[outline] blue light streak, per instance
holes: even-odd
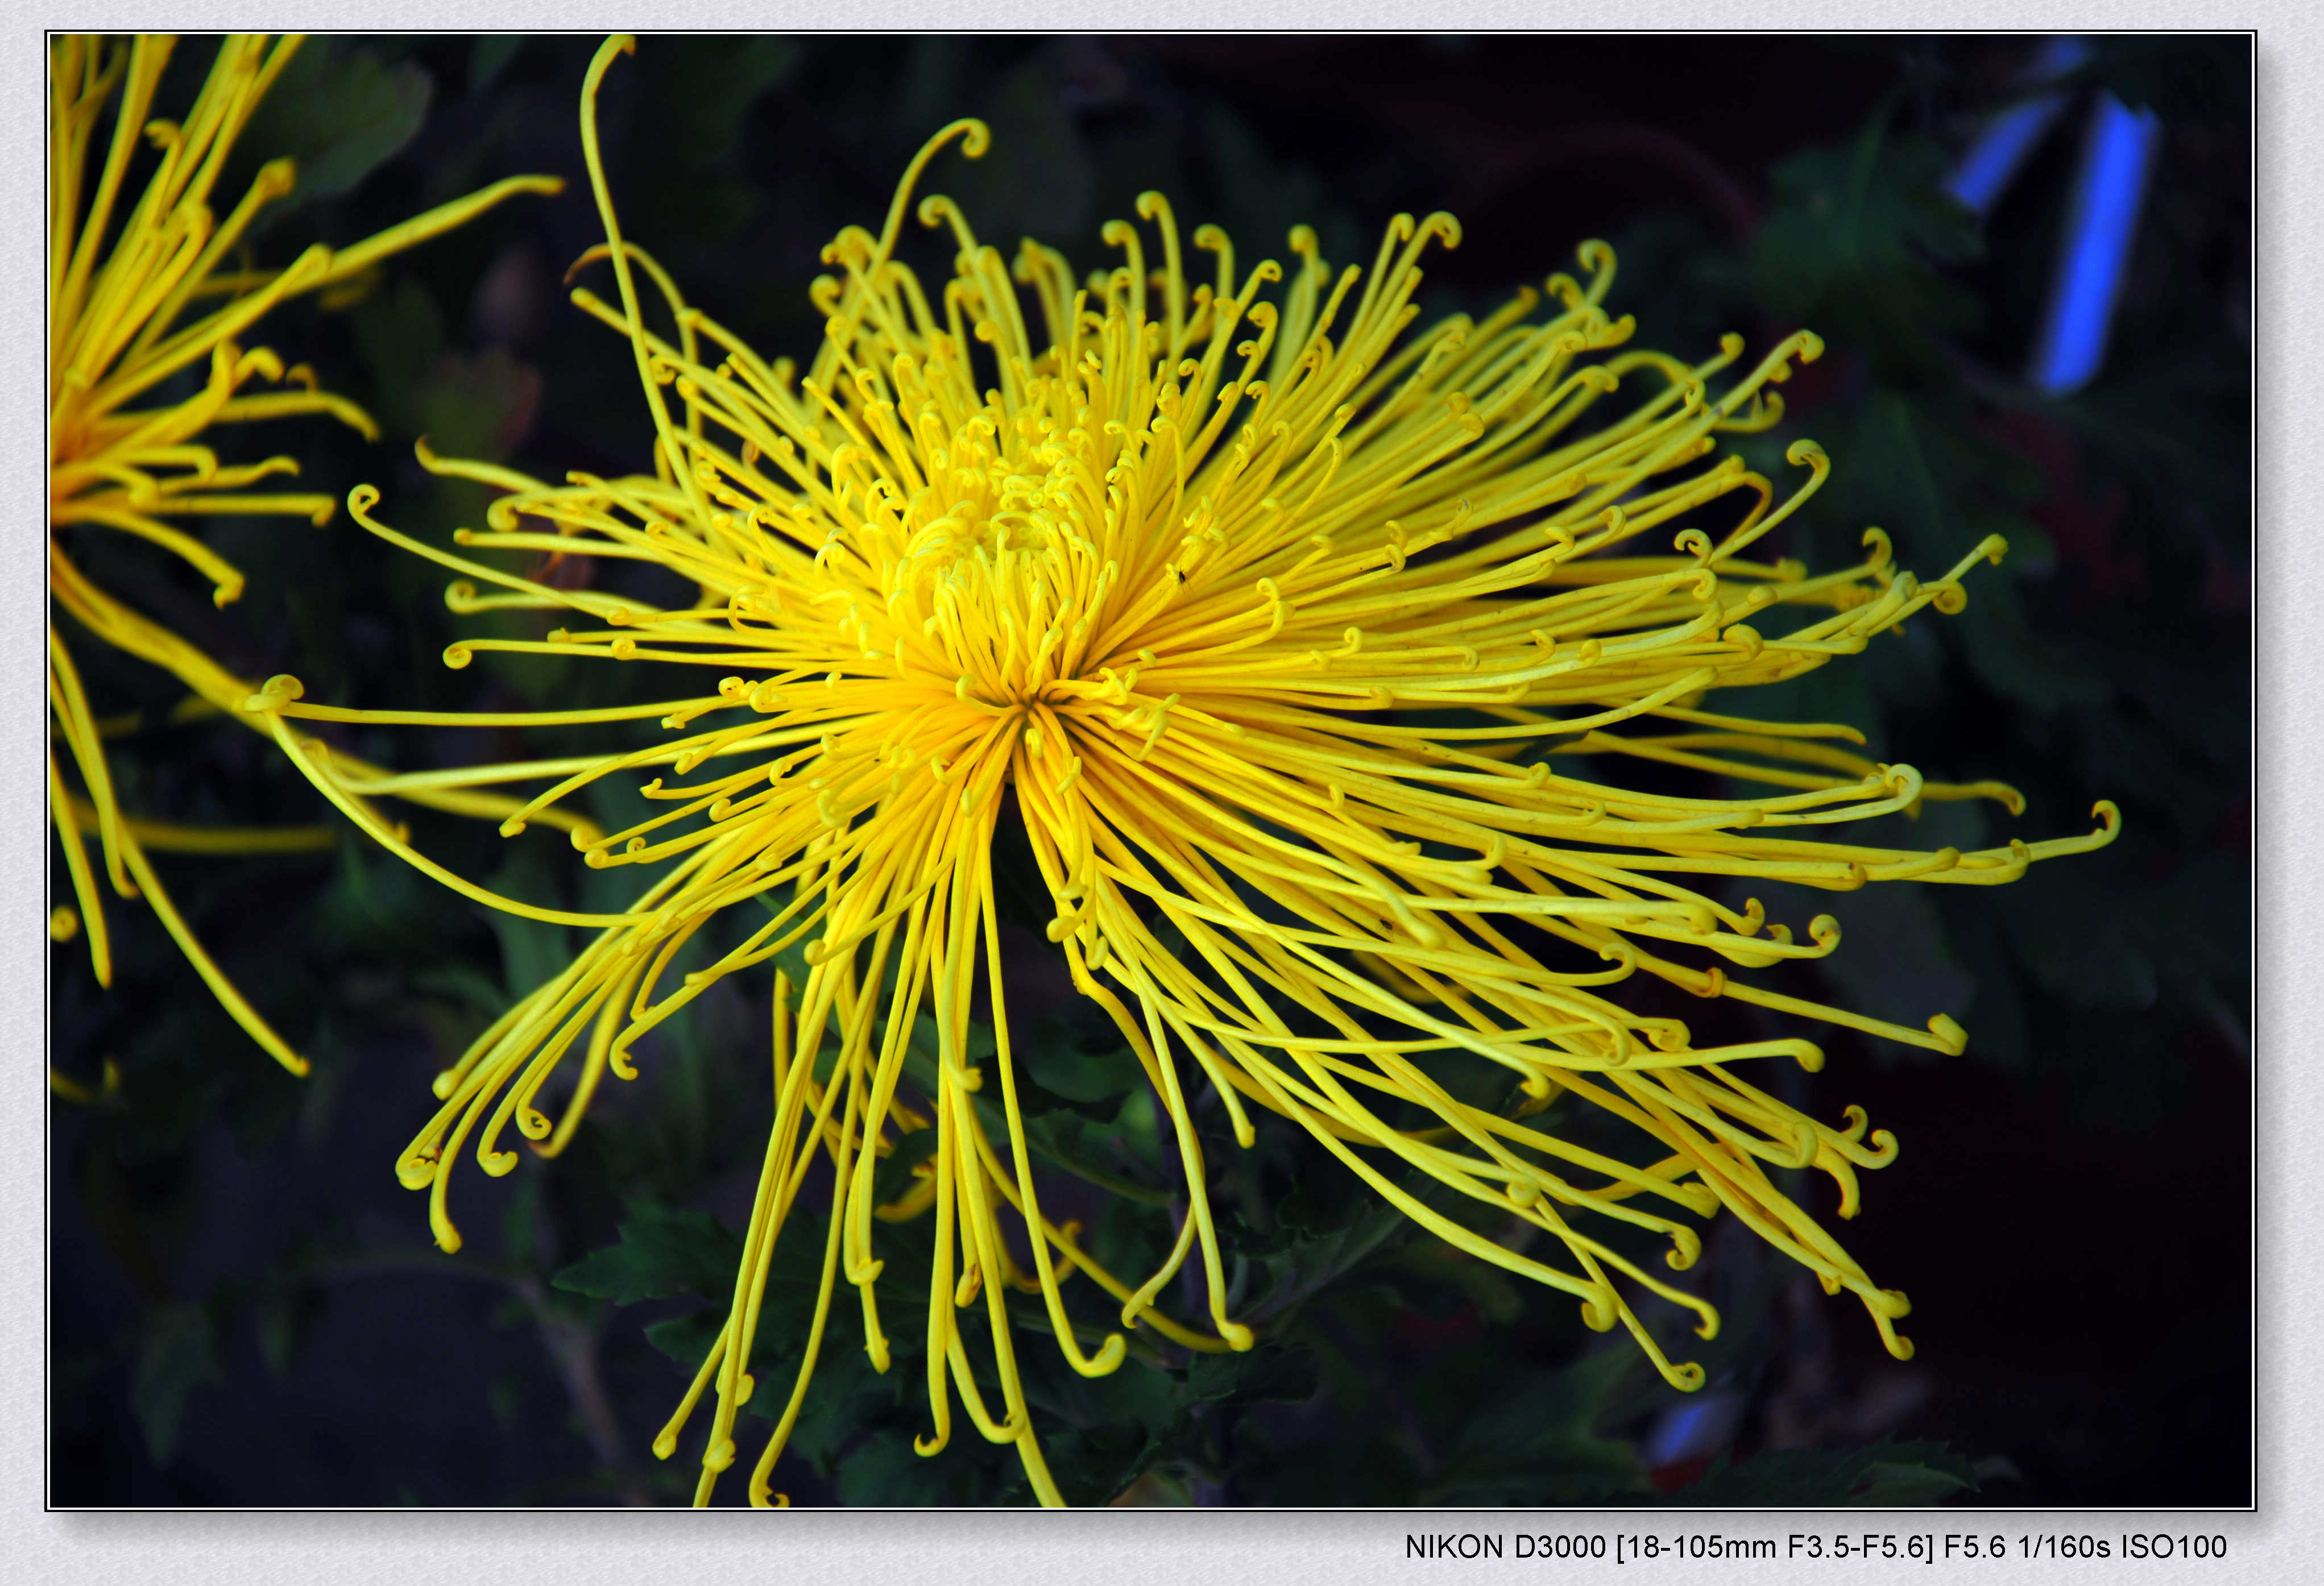
[[[1971,147],[1945,187],[1981,220],[2008,186],[2067,101],[2065,92],[2044,93],[1997,115]],[[2090,57],[2088,42],[2073,35],[2049,38],[2018,78],[2023,89],[2040,89],[2075,70]]]
[[[1945,188],[1981,219],[2012,180],[2024,160],[2063,107],[2067,96],[2056,92],[2025,102],[1999,115],[1978,139],[1947,181]]]
[[[2093,107],[2081,165],[2069,205],[2063,241],[2051,298],[2028,370],[2028,380],[2048,394],[2063,395],[2084,386],[2098,371],[2129,258],[2161,124],[2151,112],[2133,112],[2110,95],[2101,95]]]

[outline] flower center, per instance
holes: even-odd
[[[989,408],[946,426],[932,400],[913,416],[906,445],[848,450],[835,462],[835,482],[855,518],[818,560],[832,582],[824,599],[848,602],[853,624],[841,623],[864,658],[899,681],[938,685],[964,703],[1006,708],[1058,701],[1059,686],[1098,674],[1136,589],[1173,577],[1161,558],[1125,536],[1139,515],[1135,463],[1156,445],[1154,429],[1104,422],[1082,382],[1049,375],[1027,381],[1026,402],[1003,435]]]

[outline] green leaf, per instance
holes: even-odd
[[[1188,1365],[1184,1397],[1188,1404],[1208,1402],[1304,1402],[1314,1397],[1319,1380],[1315,1361],[1308,1352],[1268,1343],[1242,1352],[1196,1353]]]
[[[1939,1012],[1967,1019],[1973,1005],[1978,985],[1952,953],[1936,902],[1928,890],[1886,885],[1832,899],[1825,905],[1841,926],[1841,947],[1821,966],[1843,994],[1844,1004],[1852,1011],[1917,1028]]]
[[[298,1349],[323,1307],[323,1297],[318,1287],[304,1282],[273,1286],[263,1291],[253,1303],[252,1313],[257,1329],[262,1355],[270,1372],[277,1379],[286,1377],[297,1357]]]
[[[744,174],[752,109],[792,76],[807,57],[798,40],[770,36],[652,40],[641,61],[636,112],[614,186],[624,197],[624,226],[658,239],[656,252],[679,268],[681,278],[726,271],[740,251],[717,246],[740,242],[763,201],[762,189]]]
[[[1699,1482],[1655,1500],[1675,1506],[1748,1508],[1850,1508],[1932,1505],[1961,1492],[1977,1490],[1978,1485],[1969,1460],[1933,1440],[1895,1443],[1885,1438],[1867,1448],[1849,1452],[1799,1449],[1768,1450],[1734,1465],[1722,1453]]]
[[[173,1457],[187,1400],[198,1386],[222,1379],[215,1324],[206,1306],[186,1300],[158,1307],[144,1322],[134,1371],[132,1402],[154,1462],[166,1466]]]
[[[843,1311],[826,1334],[813,1380],[793,1433],[790,1450],[827,1475],[844,1450],[870,1425],[894,1409],[908,1376],[902,1364],[892,1363],[888,1377],[874,1371]],[[755,1392],[746,1409],[771,1423],[787,1407],[792,1380],[790,1371],[776,1371],[767,1377],[768,1388]]]
[[[952,1458],[922,1458],[914,1451],[909,1437],[893,1436],[872,1439],[850,1453],[838,1466],[837,1485],[840,1502],[848,1507],[954,1507],[967,1502],[989,1503],[1006,1500],[998,1493],[965,1499],[956,1489],[971,1472],[960,1457],[962,1438],[975,1436],[972,1428],[955,1426]],[[1021,1477],[1002,1488],[1019,1504],[1029,1500]]]
[[[688,1368],[697,1367],[725,1323],[742,1259],[742,1242],[703,1212],[669,1213],[649,1207],[647,1215],[622,1225],[620,1243],[599,1251],[556,1276],[557,1286],[622,1304],[695,1294],[713,1302],[704,1309],[651,1323],[643,1331],[651,1346]],[[824,1224],[820,1218],[795,1218],[776,1242],[762,1288],[759,1328],[752,1351],[752,1371],[788,1377],[807,1334],[822,1273]],[[782,1397],[754,1396],[749,1408],[769,1417],[779,1413]],[[825,1368],[835,1356],[835,1334],[827,1334],[821,1357]],[[891,1286],[881,1285],[883,1314]]]
[[[1944,1467],[1909,1461],[1875,1461],[1849,1496],[1849,1504],[1863,1507],[1928,1507],[1941,1503],[1956,1493],[1978,1489],[1973,1469],[1963,1469],[1957,1474],[1951,1464],[1968,1465],[1957,1456],[1944,1455]]]
[[[656,119],[656,156],[691,167],[706,165],[732,154],[745,115],[761,97],[781,87],[800,65],[805,54],[798,40],[775,36],[669,40],[663,69],[648,81]]]
[[[1397,1269],[1446,1286],[1462,1296],[1486,1322],[1499,1325],[1514,1323],[1524,1312],[1524,1299],[1509,1275],[1502,1270],[1441,1241],[1426,1240],[1408,1244],[1393,1261]]]
[[[467,963],[451,963],[412,973],[410,983],[412,990],[444,1001],[464,1011],[494,1017],[507,1007],[507,998],[502,986]]]
[[[2084,871],[2037,875],[2020,886],[2001,922],[2020,962],[2038,985],[2072,1008],[2137,1013],[2153,1007],[2159,991],[2155,963],[2136,943],[2134,933],[2143,912],[2130,899],[2099,885]]]
[[[1050,237],[1084,234],[1093,224],[1097,172],[1062,86],[1037,58],[982,88],[982,115],[994,130],[990,154],[974,163],[959,165],[947,174],[948,190],[955,193],[968,213],[994,217],[984,224],[1003,234]]]
[[[1111,1124],[1063,1108],[1023,1117],[1023,1137],[1029,1150],[1055,1167],[1127,1198],[1156,1206],[1174,1204],[1174,1192],[1136,1179],[1121,1153],[1137,1161],[1152,1160],[1156,1130],[1151,1093],[1142,1087],[1132,1089]],[[938,1081],[938,1033],[935,1019],[924,1014],[918,1019],[906,1058],[906,1074],[932,1094]],[[997,1077],[991,1060],[997,1051],[991,1025],[970,1023],[963,1062]],[[998,1140],[1009,1135],[1006,1112],[990,1081],[973,1098],[985,1128]]]
[[[468,92],[472,96],[489,87],[512,60],[526,41],[521,34],[484,34],[476,37],[472,47],[468,69]]]
[[[1220,186],[1218,217],[1234,238],[1246,238],[1268,253],[1291,225],[1305,224],[1315,229],[1324,258],[1350,258],[1367,245],[1363,230],[1340,203],[1333,187],[1314,170],[1297,162],[1277,160],[1268,140],[1227,105],[1214,100],[1203,106],[1198,116],[1202,142]]]
[[[1812,325],[1839,342],[1858,347],[1880,367],[1931,370],[1941,366],[1934,336],[1967,327],[1977,319],[1977,299],[1932,267],[1976,258],[1982,247],[1973,215],[1941,186],[1951,163],[1947,151],[1932,139],[1890,134],[1885,115],[1876,118],[1852,145],[1812,147],[1780,162],[1770,174],[1775,201],[1757,237],[1752,269],[1760,297],[1779,315]]]
[[[504,347],[492,346],[471,357],[454,353],[438,355],[413,393],[421,431],[447,454],[493,462],[503,459],[529,428],[542,392],[538,371],[512,358]]]
[[[1379,1251],[1401,1242],[1417,1227],[1400,1209],[1367,1196],[1355,1202],[1351,1216],[1323,1228],[1296,1229],[1289,1224],[1290,1204],[1279,1208],[1286,1219],[1273,1247],[1255,1258],[1267,1280],[1256,1286],[1247,1319],[1273,1318],[1288,1313],[1350,1272]]]
[[[396,281],[393,291],[374,296],[358,304],[348,316],[358,355],[373,380],[373,408],[381,420],[397,431],[416,432],[425,427],[417,403],[418,385],[445,344],[443,316],[430,292],[418,280],[406,277]]]
[[[433,87],[428,72],[413,61],[387,64],[374,50],[327,40],[311,40],[301,45],[254,114],[240,144],[265,158],[288,155],[297,163],[297,188],[279,210],[346,192],[410,142],[424,119]]]
[[[878,1161],[873,1177],[874,1206],[885,1206],[900,1199],[915,1188],[917,1181],[913,1169],[933,1160],[941,1132],[934,1127],[904,1132],[898,1138],[889,1154]]]
[[[649,1344],[689,1370],[698,1368],[726,1323],[726,1312],[706,1308],[649,1325],[644,1330]]]
[[[1140,1084],[1144,1076],[1136,1058],[1107,1021],[1102,1031],[1093,1031],[1069,1018],[1051,1018],[1020,1037],[1012,1026],[1012,1057],[1040,1087],[1071,1102],[1097,1104],[1129,1092]]]
[[[420,958],[429,944],[444,942],[445,893],[422,878],[411,866],[371,849],[367,841],[349,833],[339,844],[337,872],[318,900],[308,923],[318,940],[349,954]],[[494,995],[490,1010],[496,1013],[503,1005]]]
[[[650,1205],[620,1226],[618,1243],[600,1249],[558,1272],[552,1280],[557,1288],[622,1305],[688,1294],[715,1298],[732,1295],[743,1242],[706,1212],[672,1212]]]
[[[532,1270],[541,1257],[540,1234],[544,1220],[544,1179],[539,1175],[526,1175],[520,1180],[503,1216],[503,1255],[509,1265],[521,1270]]]
[[[571,928],[494,909],[488,912],[488,921],[501,944],[504,990],[508,1000],[520,1000],[554,978],[572,962]],[[555,906],[564,902],[554,887],[554,878],[537,845],[519,844],[487,884],[495,893]]]
[[[1080,1178],[1130,1199],[1157,1206],[1174,1205],[1177,1197],[1173,1190],[1139,1182],[1128,1176],[1128,1169],[1109,1150],[1108,1141],[1120,1132],[1073,1113],[1061,1110],[1024,1120],[1023,1136],[1028,1149],[1050,1163]],[[980,1099],[979,1105],[988,1128],[1006,1133],[1006,1120],[1000,1108]]]
[[[2072,707],[2103,707],[2112,692],[2109,683],[2036,630],[2027,614],[2018,588],[2005,582],[1973,592],[1968,610],[1949,621],[1958,624],[1958,637],[1971,669],[1988,688],[2045,714]]]
[[[1626,1350],[1595,1350],[1562,1371],[1536,1371],[1510,1380],[1505,1371],[1487,1374],[1483,1404],[1462,1420],[1446,1447],[1442,1470],[1425,1499],[1431,1503],[1536,1503],[1570,1501],[1628,1488],[1637,1480],[1637,1457],[1630,1444],[1599,1436],[1594,1430],[1634,1363]]]

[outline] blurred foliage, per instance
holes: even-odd
[[[1872,888],[1833,903],[1842,927],[1890,950],[1834,956],[1827,970],[1867,1013],[1916,1022],[1942,1006],[1963,1019],[1978,1059],[2066,1082],[2084,1114],[2144,1128],[2166,1116],[2183,1081],[2189,1039],[2247,1044],[2249,871],[2249,350],[2194,307],[2240,287],[2153,219],[2144,229],[2115,329],[2115,354],[2098,382],[2069,398],[2042,398],[2004,372],[2029,341],[2030,317],[1986,314],[1997,271],[1941,273],[1940,267],[2004,256],[2047,258],[2057,207],[2019,187],[1983,231],[1939,189],[1949,155],[1932,134],[1902,132],[1886,105],[1850,142],[1802,151],[1774,169],[1766,219],[1748,249],[1728,247],[1687,216],[1656,217],[1624,255],[1628,306],[1649,326],[1688,313],[1700,324],[1810,324],[1827,336],[1831,365],[1802,379],[1789,422],[1739,448],[1772,477],[1794,435],[1812,435],[1835,459],[1831,483],[1790,524],[1784,551],[1825,566],[1852,555],[1866,524],[1888,529],[1903,565],[1941,570],[1997,532],[2012,546],[2004,567],[1971,579],[1969,610],[1879,643],[1859,661],[1758,694],[1755,710],[1849,723],[1937,778],[2005,777],[2027,795],[2026,836],[2076,830],[2097,798],[2116,799],[2126,816],[2123,839],[2089,863],[2038,868],[1999,907],[1962,889]],[[2158,104],[2216,103],[2218,81],[2237,78],[2240,41],[2187,41],[2168,75],[2156,48],[2102,52],[2094,72],[2112,86],[2136,63]],[[1905,844],[2002,840],[2004,815],[1988,807],[1929,807]],[[2167,134],[2153,212],[2172,203],[2174,157],[2190,152]]]
[[[1926,1506],[1978,1487],[1969,1462],[1940,1444],[1920,1442],[1895,1444],[1884,1439],[1864,1449],[1846,1452],[1797,1449],[1768,1450],[1737,1466],[1721,1453],[1700,1481],[1669,1499],[1687,1507],[1757,1508],[1811,1506],[1820,1508]]]
[[[2246,59],[2238,41],[2106,40],[2083,71],[2169,124],[2106,371],[2070,399],[2038,399],[2015,379],[2043,299],[2073,139],[2060,133],[1980,228],[1938,186],[2032,40],[1762,41],[1812,83],[1731,144],[1692,124],[1590,133],[1655,202],[1541,203],[1547,180],[1582,182],[1547,88],[1380,93],[1358,69],[1486,81],[1521,41],[1351,41],[1349,72],[1305,71],[1265,41],[650,38],[605,90],[604,142],[623,219],[706,311],[771,353],[813,346],[807,284],[841,224],[877,222],[895,176],[930,129],[963,113],[993,123],[993,155],[943,175],[989,241],[1035,234],[1091,259],[1098,224],[1152,186],[1259,258],[1304,220],[1335,261],[1364,256],[1387,214],[1462,197],[1471,243],[1432,273],[1438,307],[1487,307],[1518,279],[1566,266],[1584,213],[1618,243],[1617,307],[1674,353],[1814,325],[1831,351],[1793,382],[1791,418],[1744,448],[1774,478],[1792,439],[1812,435],[1837,467],[1778,548],[1825,566],[1855,557],[1865,525],[1887,528],[1905,566],[1943,568],[1997,531],[2012,556],[1970,580],[1971,604],[1749,703],[1754,710],[1847,722],[1934,777],[2013,779],[2029,811],[1936,804],[1893,835],[1917,848],[2076,831],[2102,795],[2127,817],[2115,847],[2008,889],[1877,887],[1831,901],[1849,944],[1818,969],[1840,1001],[1914,1024],[1942,1008],[1971,1029],[1971,1055],[2110,1131],[2152,1130],[2186,1096],[2199,1056],[2248,1044],[2249,606]],[[124,909],[109,994],[76,943],[52,954],[51,1061],[91,1086],[108,1059],[122,1078],[93,1108],[55,1105],[53,1497],[65,1503],[682,1502],[704,1426],[667,1467],[646,1453],[723,1315],[764,1134],[767,982],[727,983],[639,1047],[641,1083],[609,1083],[564,1158],[454,1187],[466,1249],[439,1257],[391,1164],[432,1108],[428,1080],[572,948],[565,929],[484,913],[349,836],[336,853],[253,862],[167,860],[181,908],[247,995],[315,1063],[302,1086],[253,1051],[149,921]],[[1051,1465],[1074,1502],[1914,1504],[1974,1489],[1964,1453],[1842,1416],[1799,1447],[1770,1445],[1816,1334],[1786,1308],[1788,1274],[1712,1238],[1702,1272],[1729,1325],[1699,1343],[1664,1309],[1647,1318],[1712,1373],[1693,1405],[1665,1389],[1625,1339],[1589,1335],[1568,1300],[1444,1248],[1281,1129],[1236,1151],[1215,1100],[1200,1106],[1236,1313],[1263,1331],[1250,1354],[1191,1357],[1144,1336],[1114,1377],[1078,1379],[1047,1347],[1042,1307],[1010,1296],[1020,1362]],[[412,440],[558,476],[645,465],[630,359],[562,301],[564,267],[597,239],[572,120],[586,38],[318,40],[278,85],[243,154],[299,158],[300,194],[253,243],[265,261],[356,237],[485,181],[530,170],[567,176],[564,197],[510,206],[388,267],[358,300],[295,306],[265,322],[263,339],[370,408],[387,433],[377,448],[318,423],[256,426],[250,454],[296,449],[312,489],[378,483],[397,527],[443,544],[483,497],[418,469]],[[87,543],[88,571],[254,676],[295,671],[316,701],[431,708],[613,703],[637,684],[621,669],[495,655],[453,673],[439,573],[341,520],[324,529],[223,518],[209,533],[251,582],[233,609],[119,535]],[[799,1503],[1023,1502],[1017,1459],[961,1426],[943,1456],[921,1460],[926,1226],[878,1226],[890,1372],[872,1371],[853,1303],[839,1305],[778,1486]],[[1177,1215],[1153,1102],[1110,1027],[1066,999],[1020,1016],[1024,1132],[1050,1198],[1117,1270],[1157,1264]],[[182,821],[312,822],[320,805],[248,732],[178,716],[161,675],[92,649],[87,680],[99,713],[141,713],[114,747],[128,808]],[[454,868],[545,903],[621,907],[623,877],[581,869],[548,829],[503,843],[488,826],[410,811],[416,842]],[[785,1398],[818,1276],[820,1219],[805,1209],[778,1251],[753,1362],[758,1435]],[[348,747],[403,767],[604,749],[601,732],[361,729]],[[1633,41],[1637,69],[1724,80],[1718,41]],[[2032,1414],[1979,1422],[1981,1438],[2034,1469]],[[1619,1126],[1587,1112],[1545,1122],[1613,1151]],[[1715,1447],[1684,1443],[1685,1415],[1730,1407]],[[1687,190],[1686,139],[1729,186]],[[1111,1309],[1081,1279],[1066,1292],[1094,1331]],[[1898,1060],[1840,1038],[1836,1071]],[[599,817],[622,820],[635,793],[601,783]],[[193,47],[169,80],[189,96],[204,61]],[[651,569],[596,573],[652,597]],[[1803,1105],[1851,1099],[1787,1076]]]
[[[426,116],[434,84],[428,72],[410,60],[390,63],[377,52],[349,41],[321,39],[302,46],[256,109],[235,151],[241,171],[230,171],[225,190],[239,190],[233,175],[254,172],[257,159],[288,157],[295,161],[298,180],[288,206],[273,206],[263,218],[271,225],[300,206],[343,195],[410,142]]]

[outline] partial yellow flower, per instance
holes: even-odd
[[[1071,1314],[1060,1285],[1084,1272],[1139,1325],[1192,1349],[1240,1348],[1190,1105],[1209,1086],[1248,1147],[1257,1108],[1294,1123],[1392,1204],[1462,1251],[1576,1297],[1591,1327],[1623,1325],[1674,1386],[1697,1387],[1632,1308],[1644,1290],[1717,1327],[1710,1305],[1601,1242],[1589,1217],[1650,1229],[1683,1270],[1720,1208],[1865,1306],[1892,1352],[1905,1306],[1775,1185],[1770,1169],[1820,1169],[1855,1211],[1858,1170],[1890,1161],[1897,1143],[1852,1107],[1840,1128],[1801,1114],[1743,1077],[1755,1060],[1822,1061],[1803,1037],[1699,1046],[1685,1022],[1615,999],[1637,976],[1950,1053],[1966,1037],[1945,1015],[1914,1030],[1763,988],[1747,974],[1838,947],[1828,915],[1796,932],[1726,885],[1993,885],[2111,839],[2114,809],[2093,834],[1971,852],[1891,850],[1825,835],[1935,799],[2021,800],[2000,784],[1948,786],[1854,753],[1849,729],[1758,721],[1706,709],[1707,694],[1805,674],[1924,610],[1959,611],[1972,556],[1928,583],[1896,569],[1877,530],[1861,564],[1822,575],[1748,555],[1827,474],[1812,443],[1791,449],[1808,481],[1785,500],[1717,441],[1776,421],[1775,385],[1820,348],[1804,332],[1748,367],[1735,337],[1701,363],[1630,347],[1632,321],[1608,316],[1611,251],[1583,244],[1584,280],[1556,275],[1479,323],[1456,316],[1413,335],[1422,248],[1459,240],[1449,215],[1393,221],[1370,269],[1330,270],[1308,230],[1245,275],[1217,227],[1193,233],[1212,279],[1191,282],[1171,207],[1157,193],[1102,234],[1123,261],[1085,279],[1029,241],[1010,268],[943,197],[917,211],[955,240],[954,275],[932,292],[894,254],[912,189],[940,147],[982,154],[986,128],[956,122],[911,162],[880,233],[843,231],[813,291],[826,333],[807,371],[761,356],[697,309],[620,230],[596,153],[593,101],[618,39],[587,75],[582,131],[620,300],[574,299],[629,340],[655,430],[655,476],[548,484],[506,469],[426,456],[429,467],[506,490],[464,546],[650,561],[700,586],[687,610],[529,582],[376,522],[368,486],[349,505],[371,531],[458,572],[453,604],[572,612],[545,640],[464,640],[447,662],[500,648],[714,669],[715,686],[624,711],[443,716],[308,706],[289,677],[246,701],[318,785],[387,845],[473,899],[597,933],[566,970],[498,1021],[436,1085],[443,1105],[398,1164],[448,1250],[450,1167],[471,1140],[486,1173],[511,1171],[510,1123],[546,1156],[564,1148],[607,1068],[629,1078],[632,1044],[718,980],[805,943],[803,985],[777,977],[773,1125],[728,1321],[656,1451],[666,1457],[706,1390],[717,1399],[698,1499],[730,1463],[771,1251],[821,1155],[832,1178],[820,1298],[788,1402],[748,1488],[761,1502],[814,1370],[839,1276],[855,1288],[872,1361],[886,1369],[872,1223],[933,1214],[927,1352],[932,1453],[951,1436],[954,1393],[981,1435],[1017,1446],[1037,1495],[1056,1501],[1019,1376],[1005,1289],[1038,1291],[1056,1347],[1080,1373],[1111,1372],[1126,1343]],[[1187,1215],[1160,1270],[1128,1282],[1046,1215],[1021,1119],[990,856],[1001,821],[1021,820],[1056,912],[1047,936],[1135,1053],[1173,1127]],[[659,717],[669,738],[636,752],[493,771],[549,783],[503,826],[511,835],[600,778],[664,766],[641,790],[664,813],[577,845],[592,866],[660,866],[623,914],[560,912],[500,897],[432,863],[361,807],[330,755],[292,720],[523,725]],[[1637,1125],[1663,1154],[1621,1161],[1525,1123],[1562,1094]],[[1695,768],[1770,790],[1731,799],[1655,794],[1580,775],[1582,765],[1631,759]],[[677,957],[722,911],[758,900],[772,914],[736,948],[685,974]],[[1438,1059],[1462,1051],[1507,1070],[1510,1100],[1497,1111],[1450,1095]],[[917,1192],[875,1205],[874,1162],[924,1129],[936,1141]],[[1406,1192],[1417,1169],[1522,1233],[1489,1239]],[[1163,1315],[1157,1297],[1199,1253],[1209,1332]],[[982,1301],[1001,1406],[978,1387],[958,1316]],[[556,1120],[542,1097],[576,1050],[580,1071]],[[991,1012],[990,1064],[972,1041],[980,988]],[[1392,1103],[1423,1108],[1434,1127],[1397,1128]],[[642,273],[674,328],[648,328]],[[1562,1261],[1517,1248],[1545,1233]]]
[[[186,709],[234,715],[252,684],[80,573],[63,531],[91,526],[136,536],[182,559],[212,582],[220,607],[237,598],[245,578],[180,522],[209,514],[281,514],[325,524],[335,510],[331,497],[253,487],[300,470],[290,455],[226,467],[199,438],[213,426],[309,415],[330,417],[374,439],[377,426],[356,405],[319,389],[312,371],[243,340],[264,315],[289,298],[345,287],[389,256],[452,229],[517,193],[561,191],[554,177],[511,178],[337,252],[317,244],[281,270],[251,269],[236,251],[262,208],[292,192],[296,174],[290,160],[271,160],[222,219],[212,207],[215,188],[238,136],[300,43],[298,37],[228,36],[183,124],[151,117],[154,94],[176,41],[168,36],[113,40],[66,33],[50,43],[49,326],[51,593],[88,636],[171,671],[193,692]],[[113,726],[93,716],[69,646],[53,621],[49,633],[49,690],[55,730],[79,776],[80,793],[69,787],[51,747],[50,802],[78,907],[55,910],[50,931],[60,942],[85,931],[97,978],[111,984],[110,935],[84,837],[97,837],[101,866],[117,896],[144,898],[232,1017],[286,1068],[302,1074],[308,1065],[253,1010],[204,950],[173,905],[147,857],[152,852],[261,853],[330,847],[331,831],[193,829],[130,817],[120,810],[102,742]],[[483,816],[505,813],[505,801],[421,794],[423,801]],[[161,396],[186,371],[207,371],[199,391],[182,397]],[[155,151],[150,174],[134,197],[127,178],[145,146]]]

